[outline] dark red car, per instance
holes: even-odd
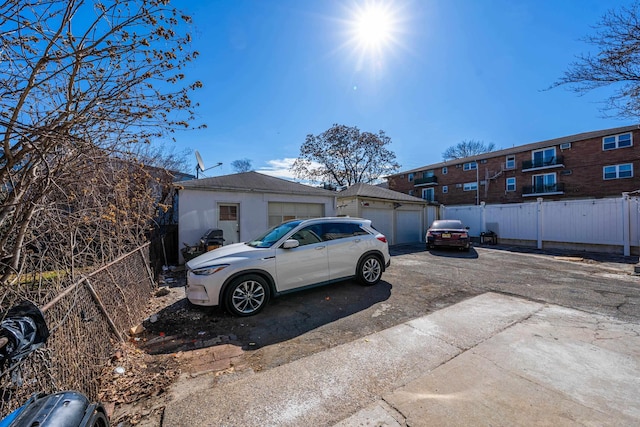
[[[466,251],[470,251],[470,238],[468,233],[469,227],[465,227],[460,220],[454,220],[449,219],[445,220],[437,220],[432,223],[426,234],[426,250],[437,247],[453,247]]]

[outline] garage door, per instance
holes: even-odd
[[[368,219],[372,221],[372,225],[379,231],[387,237],[389,244],[394,244],[393,240],[392,231],[393,211],[391,210],[370,208],[364,207],[361,212],[363,218]]]
[[[308,203],[273,202],[269,202],[268,207],[269,223],[269,227],[277,225],[285,221],[293,219],[303,219],[320,217],[324,217],[324,204]]]
[[[421,242],[423,239],[422,233],[424,232],[421,220],[421,211],[396,211],[397,216],[396,217],[397,222],[396,231],[396,240],[395,244],[410,243]]]

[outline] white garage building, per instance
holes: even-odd
[[[359,183],[352,186],[345,190],[338,193],[337,200],[337,214],[355,217],[360,217],[372,220],[374,227],[384,234],[391,245],[411,243],[424,242],[424,234],[427,227],[435,218],[437,211],[437,207],[429,206],[427,201],[402,193],[376,186]]]
[[[179,182],[178,231],[180,246],[184,243],[195,245],[208,229],[221,229],[225,240],[224,245],[249,240],[256,237],[270,227],[289,219],[336,216],[336,192],[313,187],[254,172],[236,174]]]

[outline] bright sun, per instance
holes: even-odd
[[[397,30],[397,18],[394,12],[387,4],[367,2],[367,4],[354,10],[354,18],[352,24],[353,40],[357,45],[360,50],[378,54],[387,47],[396,42],[395,37]]]

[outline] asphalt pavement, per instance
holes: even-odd
[[[497,426],[540,425],[640,425],[640,325],[609,317],[490,292],[469,299],[422,317],[268,370],[243,375],[232,381],[220,382],[213,376],[194,378],[189,390],[183,390],[170,401],[164,411],[163,426],[367,426],[486,425]]]

